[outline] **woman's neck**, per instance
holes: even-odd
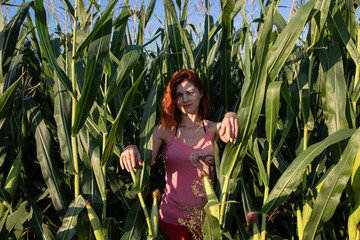
[[[183,127],[190,128],[196,127],[200,125],[202,125],[202,121],[198,115],[182,115],[181,121],[180,121],[179,125]]]

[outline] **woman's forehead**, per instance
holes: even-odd
[[[197,88],[191,81],[185,80],[181,82],[177,85],[176,90],[176,92],[189,91],[187,90],[197,89]]]

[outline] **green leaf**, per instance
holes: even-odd
[[[264,165],[263,160],[260,153],[258,145],[258,139],[255,139],[254,144],[253,142],[252,150],[258,167],[260,176],[262,181],[264,184],[264,186],[268,186],[268,184],[269,184],[267,179],[268,179],[266,171]]]
[[[127,119],[127,117],[132,107],[133,102],[135,95],[135,94],[140,83],[143,79],[143,74],[144,76],[146,68],[133,85],[130,90],[128,90],[125,96],[124,100],[122,104],[119,112],[111,129],[105,145],[105,149],[103,152],[101,159],[101,166],[104,166],[113,154],[115,143],[121,132],[123,127],[124,126]]]
[[[20,179],[22,162],[22,151],[21,148],[18,152],[16,157],[10,169],[5,182],[3,189],[5,191],[10,195],[11,200],[13,200],[14,197],[17,189],[18,188],[18,184]]]
[[[88,215],[96,240],[105,240],[109,239],[108,236],[106,229],[104,229],[100,220],[95,211],[92,207],[90,203],[91,202],[86,201],[86,207],[88,214]]]
[[[246,0],[239,0],[237,1],[236,1],[232,12],[231,13],[231,20],[233,21],[236,16],[240,11],[243,7],[246,2]],[[209,41],[211,39],[212,39],[221,28],[222,24],[222,16],[220,16],[218,20],[214,25],[211,30],[208,36]]]
[[[50,44],[50,40],[47,23],[45,10],[43,6],[43,0],[35,0],[35,19],[36,27],[39,37],[41,46],[44,51],[49,64],[55,71],[66,90],[68,90],[71,94],[72,92],[72,86],[70,81],[68,77],[63,70],[59,67],[57,63],[52,49]]]
[[[73,18],[71,19],[74,19],[74,12],[75,12],[73,7],[71,3],[67,0],[61,0],[63,3],[67,12],[71,14],[69,15]]]
[[[170,48],[175,55],[176,63],[176,67],[178,68],[182,68],[183,64],[181,56],[182,50],[181,36],[178,24],[178,18],[176,14],[176,10],[174,4],[172,0],[165,0],[163,1],[165,12],[165,19],[167,24],[168,32],[167,30],[169,40],[170,42]]]
[[[121,240],[126,240],[141,239],[142,233],[142,229],[146,224],[146,222],[143,216],[141,208],[140,202],[137,200],[131,207],[126,217],[124,229],[124,233],[125,232],[121,238]]]
[[[304,239],[314,239],[315,236],[320,223],[328,221],[334,213],[340,201],[340,198],[345,188],[350,177],[354,159],[360,147],[360,129],[358,129],[352,136],[349,141],[347,146],[343,153],[339,162],[332,168],[322,184],[320,191],[317,196],[315,201],[309,221],[306,225],[304,231]]]
[[[96,23],[93,29],[83,42],[79,47],[73,57],[73,59],[77,59],[80,55],[90,44],[93,41],[100,37],[98,33],[100,31],[106,31],[103,26],[110,22],[108,22],[111,17],[113,12],[113,8],[114,8],[118,0],[112,0],[110,1],[109,1],[104,11],[101,15],[101,17]],[[111,30],[111,27],[108,27],[105,29],[110,28]]]
[[[284,128],[281,134],[281,138],[279,142],[277,147],[273,153],[273,156],[271,162],[272,162],[276,161],[276,157],[284,143],[291,129],[293,121],[294,121],[295,117],[294,113],[289,109],[291,108],[287,108],[285,122]],[[284,172],[278,167],[279,171],[282,173]],[[274,164],[276,165],[275,162]],[[279,163],[278,165],[280,165]]]
[[[150,2],[145,15],[145,27],[146,27],[150,19],[153,14],[153,12],[155,8],[156,0],[151,0],[151,2]]]
[[[356,236],[357,226],[360,221],[360,151],[358,151],[357,155],[354,162],[352,169],[351,178],[351,192],[353,201],[351,203],[351,207],[349,216],[348,221],[348,227],[349,239],[355,239]]]
[[[111,15],[108,19],[104,24],[101,29],[98,33],[94,38],[89,47],[87,64],[85,70],[85,77],[84,84],[80,98],[76,106],[75,119],[74,123],[72,127],[72,135],[77,134],[85,122],[91,108],[96,98],[99,91],[101,82],[103,77],[103,73],[108,60],[109,50],[111,35]]]
[[[203,226],[203,230],[205,234],[205,239],[210,240],[219,240],[223,239],[221,231],[220,226],[218,219],[211,214],[209,208],[211,207],[209,206],[205,206],[206,216],[205,221]]]
[[[327,126],[329,134],[331,134],[340,129],[348,128],[348,125],[346,117],[347,93],[347,89],[344,70],[343,68],[342,53],[338,44],[338,43],[333,41],[328,48],[328,51],[324,51],[319,55],[320,59],[321,67],[325,73],[326,95],[326,107],[327,113],[325,116],[325,122]]]
[[[330,16],[331,15],[330,19],[331,19],[337,31],[339,36],[349,53],[355,63],[355,64],[359,65],[360,63],[360,56],[358,51],[357,50],[356,45],[351,37],[345,22],[344,21],[342,14],[339,8],[335,3],[331,6],[334,7],[330,10],[331,12]]]
[[[6,90],[0,97],[0,120],[5,118],[8,113],[8,110],[12,107],[13,103],[13,100],[18,89],[20,84],[20,80],[22,79],[23,75],[22,75],[8,88]]]
[[[90,144],[88,149],[88,153],[90,156],[91,165],[93,170],[93,173],[95,177],[98,189],[99,189],[102,199],[106,199],[106,176],[104,171],[101,167],[100,162],[100,147],[97,143],[95,139],[89,135],[90,139]]]
[[[180,24],[178,21],[178,27],[181,38],[184,45],[185,51],[186,51],[186,55],[187,63],[185,67],[187,68],[194,69],[195,67],[194,59],[192,50],[190,44],[188,40],[184,29],[180,27],[182,26]]]
[[[142,156],[142,162],[143,166],[136,172],[136,179],[135,183],[136,183],[138,192],[144,190],[144,187],[147,186],[150,173],[152,157],[153,143],[153,130],[155,126],[156,122],[156,112],[157,106],[156,101],[157,97],[158,83],[158,79],[154,84],[148,96],[144,109],[144,114],[142,118],[140,130],[140,145],[139,143],[141,158]]]
[[[118,198],[124,202],[128,210],[129,208],[130,210],[130,203],[129,203],[127,198],[125,197],[126,191],[127,190],[125,185],[121,180],[119,176],[114,170],[115,169],[108,169],[107,174],[110,187],[112,191]]]
[[[222,14],[221,18],[222,20],[221,24],[222,28],[221,35],[220,53],[221,67],[221,77],[222,79],[220,88],[221,88],[223,98],[224,97],[223,101],[225,109],[228,110],[231,104],[230,102],[233,98],[232,85],[232,57],[231,53],[232,49],[232,30],[233,26],[232,25],[231,14],[234,9],[235,0],[222,0]]]
[[[47,239],[54,239],[54,237],[50,230],[49,231],[47,227],[43,221],[43,212],[40,208],[34,201],[30,199],[29,201],[30,203],[30,210],[28,219],[29,221],[29,225],[34,232],[37,238],[40,239],[46,240]]]
[[[310,14],[314,6],[315,0],[310,0],[303,5],[298,9],[296,11],[295,15],[286,26],[279,36],[277,38],[274,44],[271,48],[269,55],[268,63],[268,69],[270,81],[275,80],[288,57],[293,50],[294,47],[298,40],[300,35],[304,30],[305,25]]]
[[[54,162],[54,149],[51,135],[46,125],[42,115],[39,108],[36,104],[35,100],[31,97],[24,98],[24,105],[26,110],[29,123],[34,133],[36,142],[37,156],[38,161],[39,161],[43,178],[48,189],[54,206],[59,215],[61,219],[65,211],[65,205],[63,197],[64,195],[61,190],[61,179],[56,166]]]
[[[241,160],[247,148],[247,142],[255,129],[259,118],[265,93],[267,72],[266,63],[267,63],[268,49],[272,27],[272,9],[270,12],[266,17],[259,38],[260,39],[252,66],[248,63],[249,67],[245,75],[250,75],[245,80],[241,95],[242,95],[241,101],[238,112],[239,120],[239,128],[238,137],[235,144],[229,142],[226,146],[222,157],[221,166],[221,175],[227,178],[236,178],[240,170],[240,165],[237,160],[239,157]],[[237,165],[237,171],[233,171]]]
[[[54,102],[54,118],[56,123],[57,129],[57,134],[59,141],[60,152],[61,156],[65,163],[66,169],[71,173],[75,173],[73,162],[73,155],[71,141],[71,96],[63,87],[61,83],[59,78],[55,75],[54,93],[55,91]]]
[[[125,52],[120,61],[116,70],[116,73],[111,75],[109,89],[104,101],[108,104],[115,95],[119,90],[124,82],[129,76],[131,72],[135,66],[141,54],[142,46],[132,45],[131,46],[127,46]]]
[[[34,5],[32,0],[28,2],[23,2],[12,17],[11,21],[5,25],[2,33],[3,35],[1,40],[4,43],[0,45],[2,57],[1,55],[2,62],[0,62],[2,65],[2,71],[5,75],[9,70],[11,60],[15,52],[17,52],[16,47],[18,36],[19,38],[20,29],[22,26],[26,16],[28,14],[30,6]]]
[[[26,201],[22,203],[21,204],[17,210],[11,213],[10,213],[6,219],[5,225],[5,229],[2,229],[1,233],[0,234],[0,239],[8,239],[9,235],[13,232],[14,228],[18,225],[22,226],[28,217],[28,215],[26,209],[27,201]],[[21,236],[17,236],[15,237],[19,237]]]
[[[263,213],[267,213],[281,205],[291,193],[291,192],[295,191],[298,186],[301,182],[305,171],[307,167],[317,155],[318,155],[328,147],[343,140],[348,138],[354,134],[355,130],[351,129],[342,129],[332,134],[325,139],[320,142],[314,144],[309,147],[304,151],[299,154],[292,162],[286,170],[280,177],[271,191],[265,204],[263,205],[262,210]]]
[[[77,222],[77,219],[80,213],[85,207],[85,200],[82,195],[80,195],[72,201],[69,206],[67,210],[63,219],[61,227],[58,229],[55,240],[66,240],[64,239],[72,240],[76,233]]]
[[[266,97],[265,110],[265,127],[267,140],[269,144],[272,144],[276,134],[278,118],[279,111],[280,93],[281,87],[283,83],[284,82],[271,82],[268,86]]]

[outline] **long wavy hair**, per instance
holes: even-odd
[[[171,78],[168,84],[162,100],[161,115],[160,124],[165,127],[170,128],[178,125],[181,119],[181,114],[180,110],[176,106],[176,89],[179,84],[185,80],[189,81],[197,87],[200,92],[202,91],[203,95],[200,100],[198,116],[202,120],[208,117],[211,111],[210,98],[209,94],[205,86],[198,75],[194,70],[188,69],[183,69],[174,73]]]

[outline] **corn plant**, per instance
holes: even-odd
[[[281,1],[259,1],[260,17],[247,21],[245,0],[220,0],[221,15],[214,17],[210,11],[210,1],[204,1],[207,10],[202,19],[204,29],[195,33],[188,21],[189,1],[162,0],[165,16],[152,36],[145,37],[147,24],[152,20],[156,1],[142,2],[138,11],[127,1],[110,0],[104,9],[95,2],[62,0],[67,16],[65,26],[58,21],[56,12],[46,12],[42,0],[21,3],[9,23],[0,18],[0,170],[0,238],[63,239],[164,239],[158,228],[157,197],[151,197],[151,191],[164,188],[164,172],[161,155],[151,167],[152,132],[157,120],[161,97],[168,80],[174,72],[182,68],[191,68],[197,71],[209,89],[213,108],[211,120],[219,122],[226,111],[236,111],[239,117],[239,136],[236,142],[216,145],[216,183],[213,189],[205,175],[203,179],[208,199],[205,222],[202,228],[204,239],[264,239],[276,237],[288,239],[359,239],[359,207],[359,95],[360,37],[355,14],[360,6],[358,1],[332,1],[310,0],[299,3],[294,14],[287,22],[280,12]],[[123,147],[129,144],[138,144],[144,164],[131,174],[120,170],[118,158]],[[51,17],[56,23],[56,32],[50,35],[48,22]],[[137,19],[131,28],[129,19]],[[155,50],[149,50],[149,44],[155,44]],[[114,14],[117,6],[121,9],[118,15]]]

